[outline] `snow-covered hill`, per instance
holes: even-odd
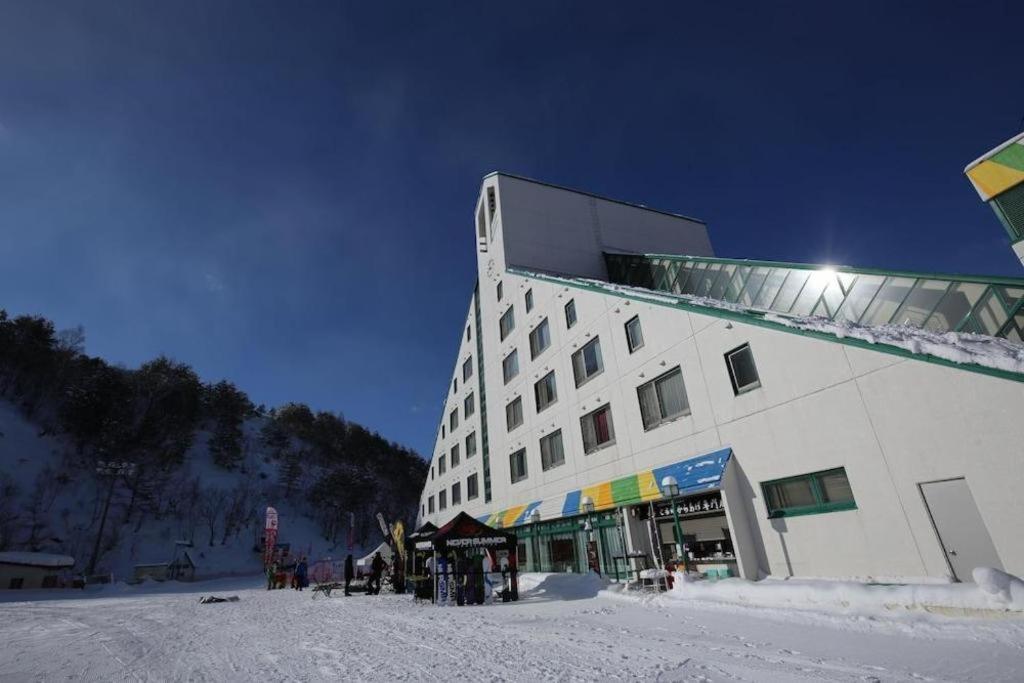
[[[228,471],[214,464],[207,446],[209,433],[197,432],[183,464],[166,478],[156,511],[133,506],[127,482],[116,481],[96,572],[111,572],[124,579],[131,576],[134,564],[168,562],[175,551],[175,540],[191,540],[200,577],[260,572],[261,556],[254,549],[260,538],[263,510],[272,504],[280,513],[279,542],[292,543],[292,550],[317,558],[348,553],[347,528],[335,534],[336,542],[325,539],[323,523],[311,518],[302,494],[317,476],[317,468],[306,468],[293,487],[297,493],[287,498],[280,483],[282,463],[261,443],[260,430],[269,418],[252,416],[243,425],[245,458],[238,468]],[[0,398],[0,549],[66,553],[76,558],[75,572],[84,572],[92,554],[110,481],[96,475],[93,464],[81,458],[64,438],[50,434],[22,416],[12,403]],[[364,533],[363,544],[372,547],[380,540],[372,521],[360,520]]]

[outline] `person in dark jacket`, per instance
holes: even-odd
[[[350,585],[354,577],[353,556],[348,554],[345,561],[344,573],[345,587],[344,596],[350,596]]]
[[[308,585],[308,581],[307,577],[308,573],[308,564],[306,558],[302,557],[296,565],[294,577],[295,581],[295,588],[300,591],[302,591],[304,587]]]
[[[378,551],[374,556],[371,567],[371,576],[367,592],[373,594],[379,594],[381,587],[381,579],[383,571],[386,567],[386,563]],[[372,584],[372,590],[370,587]]]

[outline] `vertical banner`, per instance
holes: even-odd
[[[401,521],[396,521],[392,527],[392,535],[398,556],[404,560],[405,556],[404,535],[404,523]]]
[[[278,532],[278,514],[275,508],[269,506],[266,511],[265,527],[264,554],[264,565],[269,566],[273,561]]]
[[[348,534],[347,543],[347,547],[350,552],[354,548],[355,534],[355,516],[353,512],[349,513],[350,520],[350,524]]]

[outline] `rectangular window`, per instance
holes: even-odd
[[[428,497],[427,508],[429,514],[433,514],[435,510],[435,500],[433,495]]]
[[[824,513],[835,511],[856,509],[856,502],[844,467],[835,469],[761,483],[766,505],[770,518]]]
[[[446,456],[442,454],[438,457],[437,470],[438,476],[441,476],[445,474],[447,468],[446,465]]]
[[[471,339],[471,327],[467,325],[466,330],[466,341],[470,341]]]
[[[503,297],[503,284],[500,280],[496,286],[496,293],[497,301],[502,301]]]
[[[438,493],[438,502],[439,510],[442,511],[447,508],[447,490],[443,490]]]
[[[460,460],[460,444],[457,443],[451,447],[450,452],[450,461],[453,468],[459,464]]]
[[[635,316],[625,323],[625,329],[628,346],[630,353],[632,353],[644,346],[644,342],[639,316]]]
[[[523,419],[522,402],[521,397],[516,397],[514,400],[506,405],[506,413],[507,431],[511,431],[523,423]]]
[[[510,306],[502,316],[499,321],[500,341],[504,341],[507,336],[514,330],[515,326],[514,311],[514,307]]]
[[[462,367],[462,374],[463,382],[467,382],[473,373],[472,357],[469,358],[467,358]]]
[[[533,293],[531,288],[525,294],[525,304],[526,312],[528,313],[532,311],[534,303],[533,298]]]
[[[548,319],[544,318],[539,325],[532,330],[529,334],[531,354],[531,359],[534,359],[550,346],[551,342]]]
[[[683,415],[691,413],[680,367],[677,367],[640,386],[637,390],[643,423],[645,430],[649,430]]]
[[[442,422],[441,431],[442,439],[446,437],[446,427]]]
[[[511,482],[514,483],[521,481],[527,478],[527,472],[526,449],[520,449],[510,455],[510,462]]]
[[[614,443],[614,431],[610,406],[607,404],[581,418],[581,427],[585,453],[589,454]]]
[[[431,480],[433,480],[435,475],[434,467],[432,465],[430,475],[431,473]]]
[[[452,393],[455,394],[459,393],[459,379],[457,376],[456,378],[452,380]]]
[[[535,383],[535,390],[536,408],[538,413],[542,411],[551,404],[557,401],[557,394],[555,378],[555,373],[552,371]]]
[[[554,432],[540,439],[540,447],[542,462],[542,470],[546,471],[564,464],[565,460],[561,429]]]
[[[725,358],[734,393],[738,395],[757,388],[761,386],[759,377],[749,344],[745,344],[725,354]]]
[[[459,422],[458,410],[456,408],[451,411],[449,418],[449,428],[452,433],[457,429]]]
[[[452,484],[451,491],[451,502],[453,506],[461,504],[461,486],[460,482],[456,482]]]
[[[519,371],[517,350],[514,350],[503,359],[503,375],[504,383],[508,384],[512,379],[518,375]]]
[[[576,387],[579,387],[603,371],[603,362],[600,347],[599,338],[594,338],[572,356],[572,362]]]
[[[577,321],[577,315],[574,300],[570,300],[564,307],[565,311],[566,328],[569,329],[575,325]]]
[[[478,475],[475,473],[468,477],[466,481],[467,485],[467,500],[472,500],[477,498],[479,494],[478,489]]]
[[[475,411],[475,394],[471,393],[464,399],[464,418],[468,419]]]
[[[488,220],[492,222],[496,211],[496,199],[494,187],[487,187],[488,209]]]
[[[476,432],[471,432],[466,438],[466,457],[469,458],[475,455],[477,451]]]

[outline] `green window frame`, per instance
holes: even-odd
[[[769,518],[776,518],[825,513],[858,509],[844,466],[807,474],[763,482],[761,484],[762,491]],[[787,505],[785,501],[787,495],[784,491],[785,487],[798,486],[806,484],[805,494],[809,494],[809,502]],[[831,501],[825,480],[839,475],[843,478],[838,483],[849,490],[849,497],[834,497]]]

